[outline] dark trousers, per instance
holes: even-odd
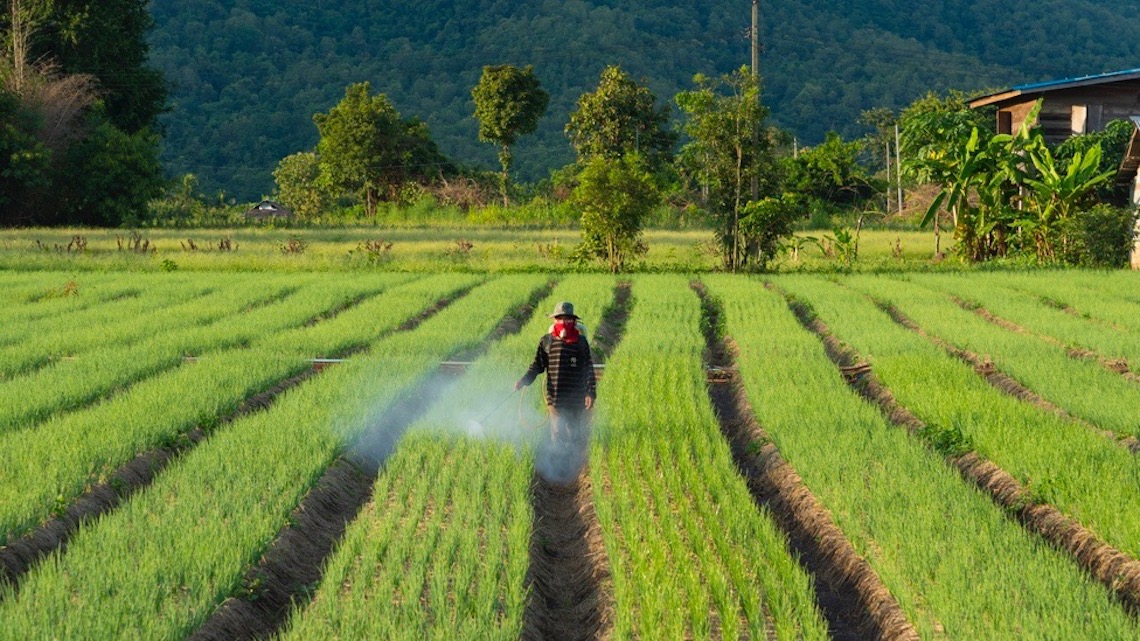
[[[583,406],[561,407],[548,405],[550,429],[537,451],[536,468],[541,476],[549,482],[567,484],[576,480],[588,458],[590,435],[589,413]]]

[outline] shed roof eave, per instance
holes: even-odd
[[[969,108],[974,109],[990,105],[1021,96],[1024,92],[1015,89],[978,98],[969,102]]]

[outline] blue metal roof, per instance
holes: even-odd
[[[1136,74],[1140,74],[1140,68],[1121,71],[1064,79],[1025,84],[1012,87],[1012,90],[1016,91],[1027,92],[1060,87],[1065,85],[1082,83],[1090,81],[1107,81],[1117,77]]]

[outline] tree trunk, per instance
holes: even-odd
[[[509,206],[508,188],[509,180],[509,171],[512,160],[510,145],[504,144],[500,150],[499,157],[502,168],[502,172],[500,178],[500,187],[504,208]]]
[[[32,35],[35,27],[29,14],[31,10],[25,10],[22,5],[22,0],[11,0],[10,7],[11,53],[11,62],[13,70],[11,88],[17,95],[22,95],[26,86],[28,58]]]
[[[731,269],[734,274],[737,270],[739,255],[739,238],[740,234],[739,221],[739,215],[743,178],[742,174],[743,156],[743,149],[737,146],[737,160],[735,185],[733,235]]]

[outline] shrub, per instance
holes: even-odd
[[[1067,262],[1081,266],[1099,268],[1120,268],[1128,265],[1134,244],[1134,236],[1138,210],[1130,208],[1124,209],[1105,204],[1098,204],[1090,209],[1079,212],[1067,221],[1064,230],[1063,258]]]

